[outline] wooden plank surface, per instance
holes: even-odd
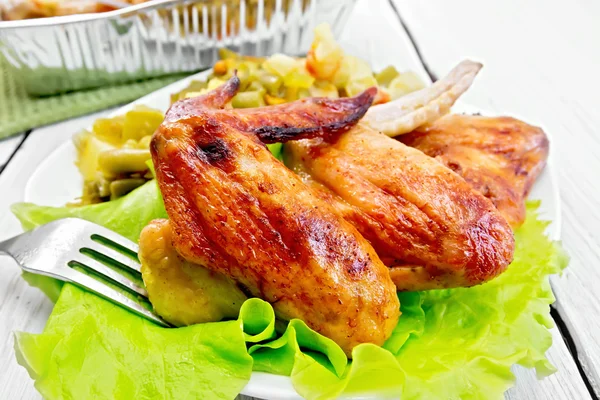
[[[16,363],[13,347],[13,331],[41,332],[46,320],[52,309],[52,304],[39,290],[31,287],[22,279],[20,269],[11,259],[5,256],[0,256],[0,322],[0,376],[0,399],[39,399],[39,394],[35,391],[32,381],[25,370]],[[22,200],[27,177],[31,175],[40,163],[59,145],[70,139],[73,133],[86,126],[94,120],[106,114],[106,111],[96,114],[45,127],[32,132],[27,138],[0,176],[0,241],[21,231],[18,221],[9,211],[10,205]],[[61,180],[57,179],[57,185]]]
[[[25,138],[25,134],[21,134],[9,138],[0,140],[0,171],[1,171],[21,144]]]
[[[10,321],[10,324],[0,324],[0,381],[0,398],[39,398],[26,372],[16,364],[12,347],[12,330],[40,331],[52,305],[35,289],[29,288],[19,276],[19,270],[8,259],[0,257],[0,321]],[[397,19],[391,6],[386,0],[376,1],[361,0],[341,40],[353,52],[370,60],[376,69],[392,64],[415,70],[425,77],[426,73],[409,38]],[[17,222],[8,212],[8,206],[22,198],[25,180],[35,168],[56,146],[69,139],[72,134],[103,113],[94,115],[43,128],[32,132],[0,176],[0,228],[0,239],[20,231]],[[559,369],[558,373],[542,381],[538,381],[532,372],[521,368],[514,369],[518,377],[517,386],[507,393],[507,399],[585,399],[590,397],[571,357],[556,328],[553,332],[555,342],[549,353],[549,358]],[[479,84],[475,88],[478,96],[470,95],[467,100],[486,109],[505,111],[494,104],[497,86],[486,89]],[[443,30],[431,26],[412,32],[419,44],[439,40],[448,35],[449,30],[461,28],[448,26]],[[466,54],[459,47],[454,54],[456,58],[447,61],[447,65],[437,59],[429,61],[433,70],[441,77],[452,64]],[[397,1],[397,5],[402,9],[410,6],[411,25],[417,22],[422,2]],[[543,114],[528,115],[529,109],[521,109],[522,101],[518,103],[507,103],[506,107],[511,107],[519,114],[545,122]],[[486,55],[479,56],[489,64],[498,61]],[[510,0],[508,7],[516,5],[518,0]],[[427,4],[439,4],[442,0],[428,1]],[[501,72],[508,59],[497,67]],[[3,153],[3,142],[0,142],[0,157]],[[423,11],[439,14],[438,9]],[[517,84],[512,94],[519,93]]]
[[[475,85],[465,96],[466,101],[499,112],[526,116],[527,120],[540,125],[551,135],[551,147],[558,165],[557,171],[563,210],[562,241],[571,257],[571,262],[563,277],[553,279],[553,287],[558,300],[557,309],[573,337],[579,361],[598,397],[600,393],[600,298],[598,290],[600,286],[600,161],[600,80],[596,77],[600,69],[600,3],[584,0],[564,2],[542,0],[490,2],[471,0],[458,0],[450,2],[439,0],[420,1],[394,0],[406,24],[413,35],[430,69],[440,76],[460,59],[467,56],[483,61],[485,66]]]

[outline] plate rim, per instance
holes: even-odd
[[[252,371],[250,378],[240,394],[247,396],[277,400],[292,399],[303,399],[294,388],[290,377],[257,371]],[[180,91],[189,85],[191,81],[207,77],[212,70],[208,69],[177,81],[137,99],[114,110],[101,118],[110,118],[125,113],[137,105],[146,105],[164,96],[170,98],[170,94]],[[550,240],[561,240],[562,215],[559,188],[556,174],[554,152],[550,151],[543,173],[548,173],[551,197],[554,207],[548,218],[552,225],[552,230],[549,235]],[[69,147],[74,146],[70,138],[58,145],[37,167],[29,176],[26,181],[23,196],[25,201],[31,201],[31,188],[34,184],[36,175],[47,168],[46,164],[50,162]],[[456,107],[475,110],[491,115],[496,114],[460,101]],[[373,398],[362,394],[356,394],[351,397],[342,397],[346,399],[364,399]],[[275,380],[277,385],[267,385],[265,379]],[[79,129],[92,129],[91,124]],[[550,142],[553,142],[549,133],[545,132]]]

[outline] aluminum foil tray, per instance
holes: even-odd
[[[307,51],[311,43],[313,27],[322,22],[328,22],[337,37],[357,0],[223,0],[217,1],[155,0],[138,5],[100,14],[89,14],[16,21],[0,21],[0,51],[24,82],[29,93],[33,95],[47,95],[181,72],[191,72],[211,67],[218,58],[217,48],[224,47],[249,55],[269,55],[276,52],[301,55]]]

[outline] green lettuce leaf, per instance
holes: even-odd
[[[274,157],[281,161],[282,161],[282,154],[283,144],[281,143],[274,143],[272,144],[267,144],[267,147]]]
[[[197,325],[174,329],[165,329],[141,319],[119,307],[105,301],[99,301],[96,296],[66,283],[42,335],[16,333],[15,348],[18,361],[26,367],[31,377],[36,380],[35,386],[44,397],[50,399],[200,399],[204,398],[233,399],[246,384],[252,369],[252,359],[247,353],[243,332],[239,320]]]
[[[354,349],[351,363],[334,342],[314,332],[298,319],[286,324],[276,319],[271,305],[259,299],[249,299],[243,306],[238,320],[173,329],[160,328],[72,285],[59,286],[48,278],[36,278],[33,282],[58,299],[43,334],[16,333],[15,344],[18,360],[29,372],[42,396],[51,399],[76,398],[120,399],[139,398],[233,398],[244,386],[253,370],[289,375],[296,390],[306,399],[332,399],[342,394],[376,393],[382,397],[400,397],[404,399],[499,398],[515,381],[510,369],[513,363],[536,369],[540,378],[554,371],[544,354],[551,344],[549,306],[554,300],[547,277],[566,267],[567,258],[558,243],[551,242],[543,235],[547,224],[537,219],[537,203],[529,203],[527,221],[516,233],[515,260],[504,274],[489,283],[472,288],[409,293],[400,293],[402,316],[390,339],[381,347],[365,344]],[[24,204],[14,205],[13,210],[26,230],[61,217],[74,216],[97,222],[134,240],[149,220],[166,216],[159,191],[153,181],[117,201],[78,208],[55,208]]]
[[[81,207],[54,207],[40,206],[29,203],[17,203],[10,208],[20,221],[25,230],[29,230],[35,227],[61,218],[74,217],[81,218],[104,226],[132,240],[137,242],[142,229],[153,219],[162,218],[167,218],[167,216],[159,189],[155,181],[150,181],[118,200]]]

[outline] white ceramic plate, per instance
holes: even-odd
[[[25,189],[25,201],[44,205],[61,206],[81,195],[83,181],[75,165],[76,153],[74,145],[69,141],[61,145],[47,158],[41,163],[27,182]],[[560,236],[560,204],[557,185],[553,172],[552,156],[546,168],[534,186],[530,198],[542,200],[542,205],[540,210],[542,218],[551,221],[547,232],[551,238],[557,240]],[[254,372],[246,387],[242,390],[242,394],[265,399],[282,400],[301,398],[295,391],[288,377],[264,373]],[[204,79],[210,72],[206,71],[167,86],[115,111],[113,116],[122,114],[139,104],[166,111],[170,104],[170,95],[186,88],[192,79]],[[476,112],[481,110],[471,106],[457,105],[453,110],[459,112]],[[56,176],[61,176],[61,181],[57,183]],[[364,399],[372,396],[360,396]],[[357,399],[360,397],[351,397]]]

